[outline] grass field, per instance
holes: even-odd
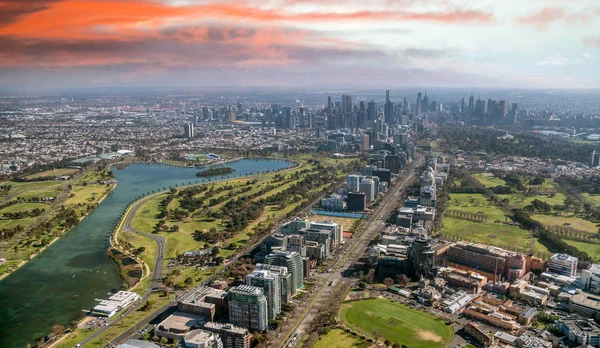
[[[550,215],[532,215],[532,218],[546,225],[554,226],[555,225],[563,225],[567,226],[583,231],[591,233],[598,233],[598,228],[596,224],[592,222],[575,217],[560,216]]]
[[[57,178],[63,176],[71,176],[78,172],[79,171],[78,169],[64,168],[60,168],[58,169],[50,170],[37,173],[25,176],[24,178],[31,180],[44,177],[52,177]]]
[[[484,187],[489,187],[502,186],[506,184],[505,181],[494,176],[493,174],[489,173],[480,173],[476,174],[473,174],[473,177],[479,181]]]
[[[428,314],[385,299],[373,299],[350,302],[343,305],[340,318],[347,326],[370,337],[373,337],[373,330],[377,328],[384,338],[397,343],[404,344],[411,348],[427,348],[444,347],[452,341],[454,333],[452,327],[445,325],[444,321]]]
[[[447,237],[481,243],[489,244],[511,250],[516,250],[527,251],[531,244],[530,234],[526,231],[518,227],[494,222],[497,221],[504,222],[505,218],[505,213],[491,202],[487,200],[485,196],[481,194],[452,194],[447,210],[458,210],[475,213],[478,212],[484,212],[489,219],[485,222],[476,222],[445,216],[443,220],[442,234]],[[541,256],[550,254],[544,246],[536,242],[534,243],[534,254]]]
[[[320,337],[316,344],[315,343],[314,348],[348,348],[352,347],[359,348],[365,348],[370,346],[370,343],[358,337],[352,335],[340,329],[333,329],[325,335]]]
[[[36,182],[9,182],[0,183],[0,185],[8,184],[12,186],[12,189],[7,196],[12,197],[11,200],[20,197],[24,199],[28,199],[34,197],[44,198],[51,197],[57,197],[62,186],[65,183],[61,181],[40,181]]]
[[[564,240],[566,243],[575,247],[580,251],[585,252],[592,258],[597,262],[600,261],[600,244],[593,244],[584,242],[565,239]]]
[[[600,195],[594,195],[587,193],[582,193],[582,197],[585,202],[596,206],[600,205]]]

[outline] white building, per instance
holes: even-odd
[[[550,272],[570,277],[575,277],[577,269],[578,258],[565,254],[555,254],[548,260],[548,268]]]
[[[360,177],[361,176],[355,175],[348,175],[347,178],[347,187],[349,192],[357,192],[359,191]]]
[[[133,292],[124,291],[120,291],[110,297],[106,300],[100,300],[100,303],[92,309],[92,313],[98,315],[102,316],[111,317],[115,314],[140,298],[140,296]]]
[[[336,194],[332,194],[331,196],[321,199],[320,203],[321,207],[323,210],[332,211],[343,211],[346,207],[346,203],[343,196]]]
[[[223,344],[221,340],[218,335],[212,332],[198,329],[190,332],[185,337],[183,341],[183,346],[187,348],[223,348]]]
[[[332,231],[332,235],[334,240],[334,245],[340,245],[343,241],[343,226],[339,224],[332,221],[316,221],[310,223],[310,228],[313,229]]]
[[[373,202],[375,199],[375,184],[373,180],[369,178],[366,178],[361,180],[359,187],[360,192],[364,193],[366,196],[368,202]]]
[[[600,294],[600,265],[596,264],[592,264],[589,269],[582,271],[582,275],[581,280],[583,290],[591,293]]]

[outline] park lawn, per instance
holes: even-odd
[[[373,330],[377,329],[385,339],[405,345],[412,348],[427,348],[444,347],[452,341],[454,334],[452,327],[445,325],[444,321],[428,314],[385,299],[372,299],[351,302],[343,305],[340,318],[347,326],[369,337],[373,337]]]
[[[72,186],[72,188],[65,202],[66,205],[89,204],[97,203],[104,195],[111,187],[103,184],[94,184],[90,183],[85,186],[79,185]],[[71,195],[75,195],[72,198]]]
[[[159,213],[159,204],[167,195],[166,193],[162,193],[143,203],[131,221],[131,225],[135,230],[149,233],[153,231],[156,224],[158,220],[156,217]]]
[[[498,178],[491,173],[479,173],[471,175],[476,179],[485,187],[491,187],[507,185],[505,181],[499,178]]]
[[[600,195],[591,194],[587,193],[582,193],[582,197],[585,202],[593,205],[596,206],[600,205]]]
[[[597,262],[600,261],[600,244],[587,243],[585,242],[566,239],[563,240],[568,244],[577,248],[578,250],[586,253],[593,259]]]
[[[36,208],[48,210],[51,206],[49,204],[41,203],[18,203],[20,204],[16,204],[6,207],[0,208],[0,215],[4,213],[12,213],[22,211],[30,211]]]
[[[33,180],[38,178],[47,177],[53,177],[57,178],[63,176],[71,176],[75,174],[79,171],[78,169],[68,168],[61,168],[57,169],[49,170],[29,175],[25,176],[24,178],[28,180]]]
[[[530,235],[528,232],[516,226],[511,226],[500,223],[494,223],[493,221],[483,222],[474,222],[466,220],[449,217],[445,216],[443,220],[442,234],[447,237],[454,237],[460,240],[465,240],[478,243],[484,243],[507,249],[525,251],[529,248],[531,242]]]
[[[368,348],[371,344],[365,340],[346,332],[340,329],[331,329],[326,335],[320,336],[314,347],[315,348],[348,348],[352,347],[361,348]]]
[[[488,218],[488,222],[492,222],[496,220],[504,221],[504,217],[505,213],[492,202],[487,199],[483,194],[473,194],[461,193],[455,194],[451,194],[451,199],[447,208],[448,209],[458,210],[475,213],[480,211],[485,213]]]
[[[546,215],[535,214],[531,216],[533,219],[538,221],[545,225],[555,226],[556,225],[563,225],[571,227],[582,231],[595,234],[598,233],[598,227],[595,223],[576,217],[571,216],[571,217],[564,216]]]
[[[20,226],[24,228],[28,226],[28,225],[33,223],[39,218],[23,218],[25,219],[8,220],[0,219],[0,228],[4,228],[11,229],[16,227],[20,225]]]
[[[120,231],[119,234],[119,240],[128,242],[136,248],[143,247],[146,249],[139,256],[150,268],[151,272],[154,268],[155,260],[157,253],[158,246],[156,242],[150,238],[132,232],[126,231]]]
[[[57,344],[52,347],[55,348],[71,348],[75,346],[79,342],[80,342],[89,336],[94,333],[94,330],[90,330],[83,328],[78,328],[69,334]]]
[[[8,184],[13,187],[8,196],[18,193],[13,199],[20,197],[24,199],[28,199],[34,197],[44,198],[51,197],[57,197],[61,189],[64,182],[58,181],[39,181],[37,182],[9,182]]]

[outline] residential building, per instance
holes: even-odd
[[[209,322],[204,325],[203,329],[209,331],[216,333],[220,336],[224,348],[250,348],[251,344],[251,336],[248,330],[244,328],[234,326],[231,324],[226,324],[213,322]]]
[[[550,272],[569,277],[575,277],[577,269],[578,258],[565,254],[555,254],[548,260],[548,268],[549,272]]]
[[[322,199],[321,198],[320,204],[322,209],[328,211],[341,211],[345,210],[346,206],[346,203],[343,196],[336,194],[331,194],[331,195]]]
[[[285,234],[283,235],[297,234],[299,231],[301,229],[310,227],[310,221],[308,220],[297,217],[292,220],[288,222],[280,227],[280,233]]]
[[[260,264],[256,264],[255,269],[257,271],[264,270],[268,270],[268,271],[277,273],[281,282],[280,288],[281,290],[281,298],[282,302],[286,303],[290,301],[291,297],[291,279],[292,281],[291,274],[286,267],[281,266],[269,265],[258,263]]]
[[[268,304],[267,299],[263,292],[262,288],[246,285],[230,288],[228,295],[229,315],[229,320],[231,324],[249,329],[250,330],[262,331],[266,329],[268,325]]]
[[[373,202],[375,199],[375,184],[373,179],[369,178],[365,178],[361,180],[359,187],[360,192],[364,193],[368,202]]]
[[[262,288],[263,292],[267,299],[268,309],[268,319],[274,319],[281,311],[281,299],[282,295],[281,286],[281,280],[278,273],[267,270],[255,270],[246,276],[246,284],[257,287]]]
[[[359,191],[360,177],[361,176],[355,175],[348,175],[347,178],[347,186],[348,192],[357,192]]]
[[[310,228],[313,229],[324,230],[331,231],[331,237],[334,243],[334,246],[340,245],[343,241],[343,226],[330,220],[328,221],[316,221],[310,223]]]
[[[287,268],[288,271],[291,275],[291,292],[292,296],[296,296],[298,289],[303,287],[303,276],[304,274],[302,258],[300,254],[296,252],[284,251],[280,251],[276,250],[270,254],[265,257],[264,263],[268,265],[282,266]]]

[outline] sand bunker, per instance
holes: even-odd
[[[431,341],[436,342],[443,342],[443,340],[441,337],[434,333],[430,331],[418,331],[417,333],[420,339],[423,340]]]

